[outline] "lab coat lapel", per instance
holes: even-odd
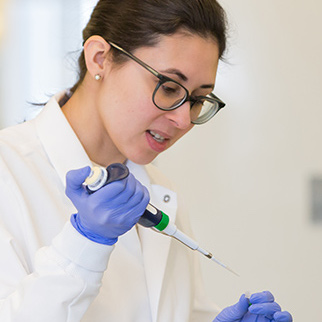
[[[171,242],[171,238],[160,233],[155,232],[151,229],[138,225],[138,230],[140,238],[143,256],[148,291],[150,302],[152,318],[153,322],[157,321],[159,303],[168,255]],[[150,195],[150,203],[160,209],[170,217],[171,221],[175,221],[177,206],[177,198],[176,193],[165,187],[154,183],[160,181],[159,174],[155,171],[153,166],[142,167],[129,162],[127,163],[128,167],[138,180],[148,188]],[[145,172],[148,168],[149,175]]]
[[[167,260],[171,241],[170,237],[141,226],[139,226],[139,234],[141,242],[148,290],[150,301],[152,317],[153,322],[157,321],[158,309]],[[161,186],[155,185],[151,185],[150,195],[151,199],[151,203],[164,212],[171,218],[171,222],[175,220],[176,208],[176,198],[175,193]],[[170,196],[170,205],[166,204],[163,200],[166,195],[166,201]]]

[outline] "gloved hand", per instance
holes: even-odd
[[[271,321],[282,322],[291,322],[293,321],[292,317],[290,313],[286,311],[282,312],[280,306],[275,302],[272,294],[266,291],[259,293],[252,294],[249,300],[243,294],[238,303],[222,310],[213,322],[267,322]]]
[[[82,184],[90,173],[90,166],[76,170],[68,171],[66,178],[66,194],[79,212],[71,217],[71,223],[82,235],[95,242],[108,245],[112,245],[117,242],[119,236],[131,229],[137,222],[145,210],[149,202],[149,194],[146,188],[131,174],[126,178],[122,180],[113,182],[103,187],[99,190],[92,194],[88,193]]]

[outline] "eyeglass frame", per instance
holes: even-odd
[[[203,124],[207,122],[217,114],[221,109],[225,107],[226,104],[218,97],[215,94],[211,93],[206,96],[197,96],[193,97],[189,92],[183,85],[171,78],[160,73],[150,66],[135,56],[118,45],[111,41],[107,41],[108,44],[114,48],[120,51],[131,59],[133,60],[155,76],[159,79],[159,81],[152,95],[152,100],[155,106],[159,109],[165,111],[171,111],[176,109],[183,105],[187,101],[191,102],[190,110],[194,104],[201,99],[205,99],[209,101],[213,100],[218,103],[218,108],[213,115],[207,118],[207,120],[203,122],[191,121],[192,124],[198,125]],[[155,101],[155,95],[159,88],[163,84],[168,81],[173,82],[178,85],[185,90],[186,94],[184,98],[180,102],[169,108],[163,108],[157,105]]]

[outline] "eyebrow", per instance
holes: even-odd
[[[177,75],[182,81],[186,82],[188,81],[188,77],[186,76],[181,72],[177,69],[173,68],[169,68],[171,69],[167,69],[160,72],[165,73],[167,73]],[[214,84],[203,84],[205,85],[201,85],[200,88],[205,89],[212,89],[214,88]]]
[[[201,85],[200,88],[205,89],[211,88],[212,90],[214,88],[214,84],[203,84],[205,85]]]
[[[188,82],[188,77],[186,76],[181,72],[177,69],[173,68],[168,68],[170,69],[163,70],[162,73],[167,73],[177,75],[181,80],[186,82],[187,80]]]

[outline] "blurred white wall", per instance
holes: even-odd
[[[40,110],[29,103],[44,103],[54,94],[61,90],[72,86],[76,80],[77,60],[82,47],[82,31],[97,0],[2,0],[2,14],[7,18],[0,44],[0,128],[19,123],[34,116]]]
[[[228,64],[221,64],[215,92],[228,104],[209,124],[196,128],[155,162],[181,189],[189,208],[196,236],[200,243],[230,265],[242,275],[239,279],[205,258],[200,258],[209,295],[222,307],[236,302],[242,292],[270,289],[284,308],[292,312],[296,321],[320,322],[322,255],[322,225],[311,221],[310,178],[322,176],[322,154],[320,143],[322,136],[322,105],[320,95],[322,83],[322,36],[322,3],[314,0],[261,1],[257,0],[221,0],[230,20],[230,44],[227,56]],[[17,123],[32,115],[28,102],[46,101],[47,96],[73,83],[75,76],[73,58],[68,53],[81,48],[81,31],[90,8],[97,1],[47,0],[9,0],[6,7],[7,33],[0,43],[0,128]]]
[[[322,62],[322,3],[314,0],[272,0],[268,1],[248,0],[221,0],[230,20],[230,47],[227,57],[229,64],[222,64],[217,79],[216,92],[228,105],[208,124],[194,129],[173,148],[158,158],[157,164],[178,184],[186,198],[196,235],[201,244],[216,254],[240,273],[241,277],[237,278],[206,259],[200,258],[209,294],[221,307],[237,301],[242,292],[270,289],[284,308],[292,312],[296,321],[321,322],[322,284],[322,225],[311,221],[310,188],[311,177],[322,177]]]

